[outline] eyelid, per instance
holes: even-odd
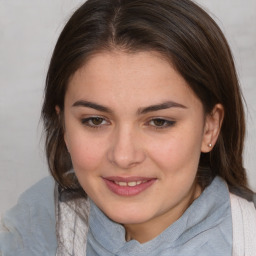
[[[164,129],[169,128],[175,125],[176,123],[176,121],[175,120],[171,120],[167,118],[159,117],[152,117],[154,118],[150,118],[146,123],[147,126],[150,126],[155,129]],[[149,123],[156,120],[160,120],[165,122],[165,124],[161,126],[153,125],[152,125]]]
[[[82,118],[81,117],[81,121],[82,125],[92,128],[102,128],[102,127],[110,124],[110,121],[106,118],[102,116],[96,115],[92,116],[90,116]],[[102,124],[102,123],[98,125],[94,124],[92,124],[88,123],[94,119],[97,119],[98,118],[104,120],[102,121],[107,123]]]

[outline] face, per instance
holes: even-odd
[[[124,225],[129,230],[140,226],[147,227],[156,224],[157,228],[164,229],[181,216],[192,200],[200,194],[200,190],[195,180],[201,151],[205,148],[208,138],[205,117],[202,104],[189,87],[186,82],[168,62],[155,52],[126,53],[122,52],[103,52],[94,56],[71,77],[65,97],[64,111],[65,129],[65,141],[71,156],[75,172],[80,183],[87,194],[106,215],[113,220]]]

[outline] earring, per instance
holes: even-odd
[[[212,144],[210,143],[207,145],[210,147],[212,147]]]

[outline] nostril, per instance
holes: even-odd
[[[124,169],[128,169],[133,167],[143,162],[145,158],[145,157],[142,151],[138,150],[128,151],[122,151],[118,150],[116,151],[112,150],[108,155],[108,158],[111,163],[112,164],[117,166],[120,168]]]

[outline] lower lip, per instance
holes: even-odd
[[[120,186],[112,181],[105,179],[103,179],[105,182],[108,188],[114,193],[120,196],[134,196],[139,194],[144,191],[152,185],[153,185],[156,180],[157,179],[153,179],[135,186],[129,187],[131,186]]]

